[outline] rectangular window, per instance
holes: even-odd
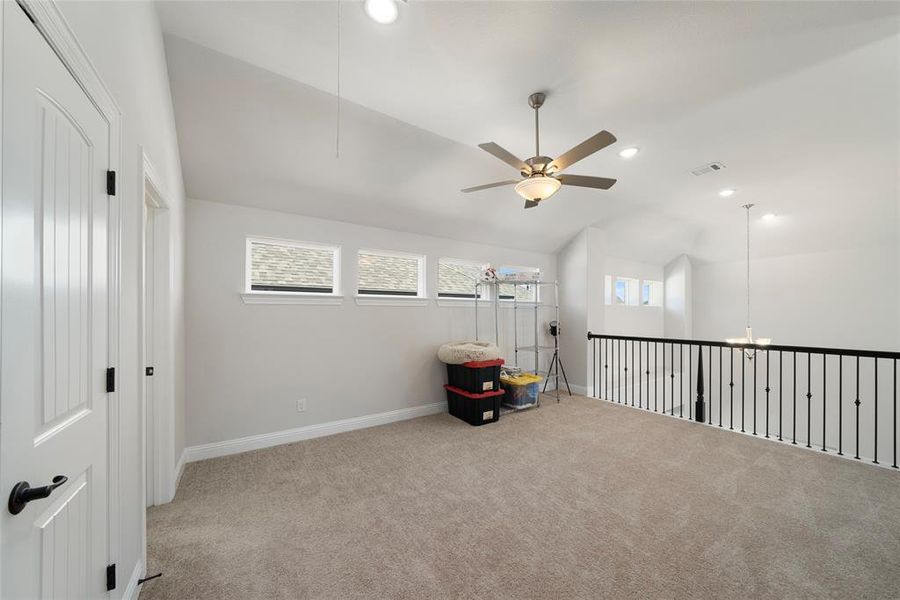
[[[475,298],[475,283],[481,279],[484,271],[487,267],[487,263],[441,258],[438,262],[438,298]],[[483,296],[481,291],[479,298]]]
[[[360,250],[358,257],[358,295],[398,296],[425,297],[425,256],[394,252],[367,250]]]
[[[663,300],[663,285],[661,281],[645,280],[642,283],[642,289],[641,304],[645,306],[662,306]]]
[[[617,305],[638,305],[638,289],[639,281],[638,279],[623,277],[615,277],[614,302]]]
[[[502,300],[511,300],[515,299],[521,302],[535,302],[538,297],[538,286],[533,284],[521,284],[517,285],[500,283],[498,287],[499,291],[499,298]],[[521,282],[540,281],[540,269],[532,267],[501,267],[497,269],[498,279],[505,280],[503,279],[513,280]]]
[[[303,242],[247,238],[247,285],[248,291],[259,292],[285,292],[301,294],[339,294],[339,247]]]

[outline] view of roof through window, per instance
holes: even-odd
[[[392,255],[373,252],[360,251],[358,265],[358,293],[362,295],[391,295],[418,296],[420,288],[419,284],[421,257]]]
[[[484,264],[462,262],[445,259],[440,259],[438,266],[438,296],[448,298],[475,298],[475,284],[481,277],[485,268]]]
[[[334,293],[334,263],[335,251],[331,249],[255,241],[250,242],[251,259],[251,291],[270,291],[320,293]]]

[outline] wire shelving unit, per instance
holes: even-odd
[[[484,325],[480,323],[479,304],[492,305],[494,317],[494,343],[500,346],[500,302],[510,302],[513,310],[513,340],[514,366],[519,367],[520,353],[531,353],[533,357],[533,373],[549,379],[554,378],[556,399],[559,401],[560,364],[556,359],[548,370],[540,370],[541,354],[551,353],[557,350],[557,346],[541,344],[541,309],[548,309],[553,311],[555,321],[559,324],[559,298],[558,281],[547,282],[536,280],[494,280],[475,282],[475,339],[481,341]],[[523,340],[524,345],[520,345],[519,332],[520,319],[527,319],[530,313],[533,320],[533,340]],[[535,287],[535,302],[519,301],[518,288],[530,286]],[[508,300],[500,298],[500,285],[513,285],[512,299]],[[543,298],[548,295],[552,295],[552,304]],[[534,406],[540,406],[540,392],[537,401]],[[488,292],[485,299],[480,297],[484,291]],[[556,339],[558,345],[559,328]]]

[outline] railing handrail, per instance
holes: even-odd
[[[849,349],[769,344],[765,345],[744,343],[731,343],[719,340],[707,340],[672,338],[629,336],[606,334],[598,334],[588,331],[587,340],[596,339],[625,340],[630,341],[706,346],[767,351],[778,351],[810,354],[839,355],[859,357],[876,358],[900,360],[900,352],[857,349]]]

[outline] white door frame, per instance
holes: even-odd
[[[145,496],[153,506],[171,501],[174,497],[178,474],[175,464],[174,447],[174,355],[170,298],[173,278],[171,221],[167,194],[145,150],[139,147],[140,192],[142,200],[140,267],[143,272],[148,246],[152,249],[152,272],[144,273],[140,285],[140,343],[141,360],[139,366],[142,411],[144,422],[145,475],[144,479],[148,486]],[[148,308],[146,300],[147,278],[151,278],[152,301]],[[147,366],[154,366],[152,381],[144,374]],[[148,323],[153,330],[153,335],[148,336],[144,330]],[[148,244],[148,218],[150,223],[149,235],[154,237]],[[150,353],[145,341],[149,337]]]
[[[26,10],[37,28],[107,122],[109,129],[109,169],[117,173],[116,195],[111,197],[109,211],[109,286],[108,290],[109,324],[109,366],[118,367],[120,363],[120,346],[123,338],[119,326],[121,287],[121,241],[124,213],[122,209],[123,196],[122,155],[122,118],[121,111],[54,1],[16,0],[19,2],[3,2],[0,8],[0,64],[2,64],[2,13],[8,10]],[[119,555],[119,503],[120,459],[119,448],[120,414],[118,409],[121,398],[121,377],[117,376],[116,391],[109,395],[108,408],[108,503],[109,517],[108,532],[109,564],[116,563]],[[0,568],[0,577],[4,576]]]

